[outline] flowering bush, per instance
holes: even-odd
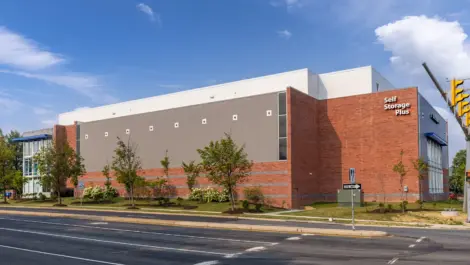
[[[209,188],[204,189],[198,188],[193,188],[192,192],[190,194],[188,199],[194,201],[216,202],[225,202],[229,200],[228,191],[229,190],[225,189],[221,191],[217,190],[218,189],[207,187]]]
[[[83,194],[83,198],[88,199],[90,199],[94,201],[99,201],[103,199],[104,197],[104,189],[98,186],[94,186],[92,187],[88,187],[84,189]]]

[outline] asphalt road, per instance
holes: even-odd
[[[444,231],[436,232],[439,237],[449,236],[440,242],[426,236],[396,235],[391,237],[374,239],[331,237],[274,233],[266,233],[203,229],[111,223],[63,218],[17,216],[0,214],[0,264],[16,265],[39,264],[57,265],[96,264],[109,264],[113,265],[124,264],[197,264],[201,265],[222,264],[325,264],[329,265],[358,264],[447,264],[470,264],[470,236],[462,232],[455,234]],[[425,235],[427,230],[421,230]]]

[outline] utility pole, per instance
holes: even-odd
[[[470,205],[469,201],[470,186],[466,179],[467,179],[467,175],[470,171],[470,136],[468,128],[470,125],[470,107],[469,102],[463,101],[468,98],[469,98],[470,94],[465,94],[463,93],[465,89],[459,87],[464,84],[464,80],[452,79],[451,81],[450,94],[450,98],[447,97],[447,93],[443,90],[438,82],[426,64],[427,63],[423,63],[422,65],[433,82],[450,109],[460,126],[465,136],[466,140],[466,164],[464,180],[464,191],[463,212],[469,212]],[[470,222],[470,214],[468,214],[467,222]],[[465,116],[465,125],[463,122],[462,116],[466,115]]]

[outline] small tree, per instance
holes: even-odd
[[[168,150],[165,150],[165,154],[164,158],[160,161],[160,163],[164,171],[164,175],[168,178],[169,174],[170,158],[169,160],[168,154]]]
[[[103,168],[101,172],[102,172],[103,176],[107,179],[106,180],[104,184],[106,188],[106,189],[110,189],[112,185],[110,175],[110,168],[108,164],[106,164]]]
[[[399,175],[400,186],[401,196],[401,202],[403,214],[405,212],[405,208],[406,206],[404,198],[404,179],[407,173],[406,167],[405,166],[403,162],[403,158],[404,152],[405,151],[401,150],[400,155],[400,159],[398,163],[393,166],[393,171]]]
[[[449,180],[450,190],[451,191],[457,194],[462,194],[464,191],[465,176],[466,160],[466,150],[464,149],[459,151],[458,151],[454,157],[452,162],[451,171],[452,172]]]
[[[24,177],[21,171],[15,171],[15,172],[12,178],[11,188],[15,191],[16,195],[16,198],[21,198],[23,194],[23,189],[24,185],[30,180],[28,178]]]
[[[420,203],[421,201],[420,207],[422,207],[423,198],[422,183],[427,174],[428,164],[422,158],[418,158],[418,159],[412,161],[412,162],[414,169],[418,172],[418,176],[419,192],[419,197]]]
[[[41,185],[52,188],[52,192],[57,194],[57,198],[58,204],[55,206],[62,206],[61,190],[65,185],[68,179],[70,178],[72,183],[76,186],[78,183],[78,177],[86,173],[82,163],[83,159],[69,146],[67,142],[59,142],[41,149],[33,158],[38,164],[38,169],[41,176]]]
[[[140,182],[145,179],[138,175],[138,171],[142,170],[141,162],[140,158],[137,154],[137,147],[135,144],[131,143],[129,138],[127,145],[118,137],[117,147],[114,151],[115,155],[113,157],[112,165],[111,167],[119,183],[124,184],[126,189],[129,193],[132,208],[135,208],[134,195],[134,191],[136,183]]]
[[[224,138],[215,142],[211,141],[208,146],[197,150],[202,160],[202,167],[207,174],[207,178],[212,182],[228,189],[231,205],[231,210],[234,211],[235,207],[234,191],[237,184],[243,181],[249,174],[251,172],[252,162],[248,160],[247,155],[244,149],[244,146],[240,147],[234,142],[230,134],[226,133]]]
[[[182,165],[182,167],[187,177],[187,181],[186,182],[188,187],[191,192],[195,186],[197,183],[197,179],[199,176],[201,170],[201,166],[198,164],[196,164],[194,160],[192,161],[190,161],[187,165],[183,160]]]
[[[6,194],[6,190],[11,186],[13,177],[15,173],[15,171],[13,167],[13,163],[15,155],[13,150],[7,143],[4,138],[0,136],[0,190],[3,196],[5,205],[7,203]]]

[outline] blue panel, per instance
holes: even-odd
[[[442,146],[447,146],[447,142],[436,134],[432,132],[427,132],[429,133],[425,133],[425,136],[432,139]]]
[[[48,134],[39,134],[41,135],[37,135],[25,137],[16,138],[12,139],[12,142],[26,142],[30,141],[41,140],[52,139],[52,135]]]

